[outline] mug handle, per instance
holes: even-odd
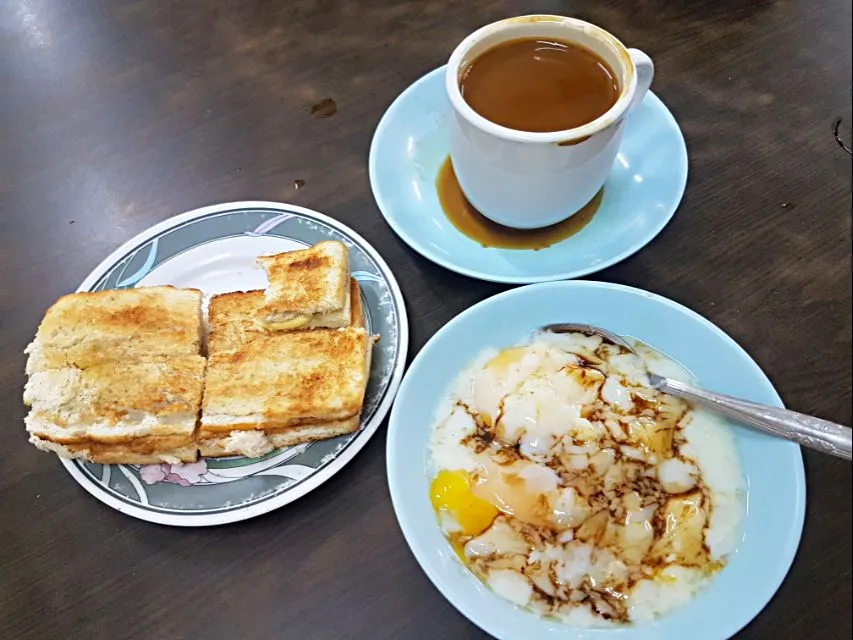
[[[629,110],[633,110],[642,101],[649,89],[654,76],[654,64],[649,56],[639,49],[631,48],[628,52],[635,66],[637,77],[637,84],[635,94],[632,100]]]

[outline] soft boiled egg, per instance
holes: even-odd
[[[721,426],[710,422],[681,401],[648,389],[647,362],[595,336],[550,334],[525,345],[484,352],[471,367],[460,373],[451,393],[442,401],[430,439],[430,499],[440,526],[461,561],[498,595],[542,615],[584,625],[620,623],[652,618],[678,606],[698,590],[700,583],[723,565],[735,542],[740,513],[740,474],[735,450]]]

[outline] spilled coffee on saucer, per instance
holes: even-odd
[[[524,38],[507,41],[487,50],[475,58],[462,72],[459,83],[461,94],[470,107],[480,115],[493,123],[519,131],[534,132],[556,132],[575,128],[591,122],[605,113],[616,103],[620,92],[616,75],[604,60],[590,50],[570,42],[537,38]]]

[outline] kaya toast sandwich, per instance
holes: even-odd
[[[354,279],[349,284],[351,298],[349,325],[345,327],[286,331],[262,331],[255,322],[255,315],[263,303],[263,291],[237,292],[213,297],[210,304],[209,361],[198,441],[201,455],[211,457],[232,455],[261,456],[276,448],[352,433],[359,429],[361,408],[369,375],[371,351],[375,339],[365,330],[358,286]]]
[[[206,361],[200,354],[202,330],[200,291],[165,286],[78,293],[63,296],[47,311],[34,340],[26,350],[29,354],[24,401],[31,409],[25,420],[31,443],[43,450],[52,451],[63,457],[80,458],[102,464],[120,463],[135,464],[190,462],[198,458],[194,435],[200,407]]]

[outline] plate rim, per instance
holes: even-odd
[[[478,309],[499,298],[522,296],[527,289],[557,287],[615,290],[652,299],[704,325],[730,343],[763,379],[773,396],[774,403],[780,407],[785,407],[771,380],[752,357],[735,339],[708,319],[682,304],[666,297],[632,286],[592,280],[563,280],[530,284],[508,290],[486,298],[463,310],[432,335],[413,358],[399,387],[398,394],[406,391],[411,379],[410,375],[430,350],[430,345],[441,336],[476,313]],[[411,553],[425,575],[446,601],[474,625],[497,638],[509,639],[505,628],[499,628],[485,620],[463,598],[451,597],[451,588],[442,576],[442,571],[428,564],[425,553],[418,554],[413,543],[415,525],[400,515],[405,499],[401,486],[392,481],[392,468],[397,469],[396,451],[391,442],[401,428],[398,405],[396,400],[390,413],[386,441],[386,473],[389,492],[396,520]],[[762,613],[778,592],[790,572],[802,541],[805,521],[807,491],[804,462],[801,448],[794,442],[781,442],[794,454],[794,472],[796,485],[793,525],[785,539],[784,553],[779,556],[781,572],[756,609],[736,621],[732,628],[727,628],[725,638],[738,633]],[[605,633],[625,634],[626,630],[588,629],[565,625],[565,640],[574,638],[603,637]]]
[[[443,75],[446,64],[424,74],[406,87],[385,110],[372,136],[368,159],[368,175],[373,198],[386,223],[409,247],[428,260],[453,272],[483,281],[510,284],[532,284],[579,278],[606,269],[634,255],[651,243],[671,221],[683,201],[689,174],[689,157],[684,135],[676,119],[663,101],[650,89],[642,99],[651,101],[672,125],[680,141],[683,154],[683,172],[676,201],[671,209],[640,243],[601,262],[577,269],[541,276],[521,276],[499,275],[462,267],[434,252],[409,233],[390,215],[384,198],[380,197],[379,181],[377,177],[378,142],[389,126],[393,112],[400,108],[402,100],[438,75]]]
[[[398,325],[400,349],[391,374],[387,391],[369,422],[363,426],[351,443],[330,462],[301,483],[293,490],[255,504],[222,513],[181,515],[148,510],[124,503],[85,478],[82,471],[70,460],[60,458],[60,462],[83,489],[101,502],[124,514],[158,524],[189,527],[212,526],[242,521],[276,510],[310,493],[339,472],[365,447],[389,413],[402,380],[407,361],[409,342],[409,325],[405,301],[395,275],[376,249],[349,226],[327,215],[306,207],[273,201],[248,200],[226,202],[205,206],[172,216],[141,231],[115,249],[90,272],[77,288],[77,292],[87,291],[126,254],[143,243],[175,227],[204,216],[233,209],[266,209],[312,217],[350,237],[360,244],[379,267],[386,280],[398,309]]]

